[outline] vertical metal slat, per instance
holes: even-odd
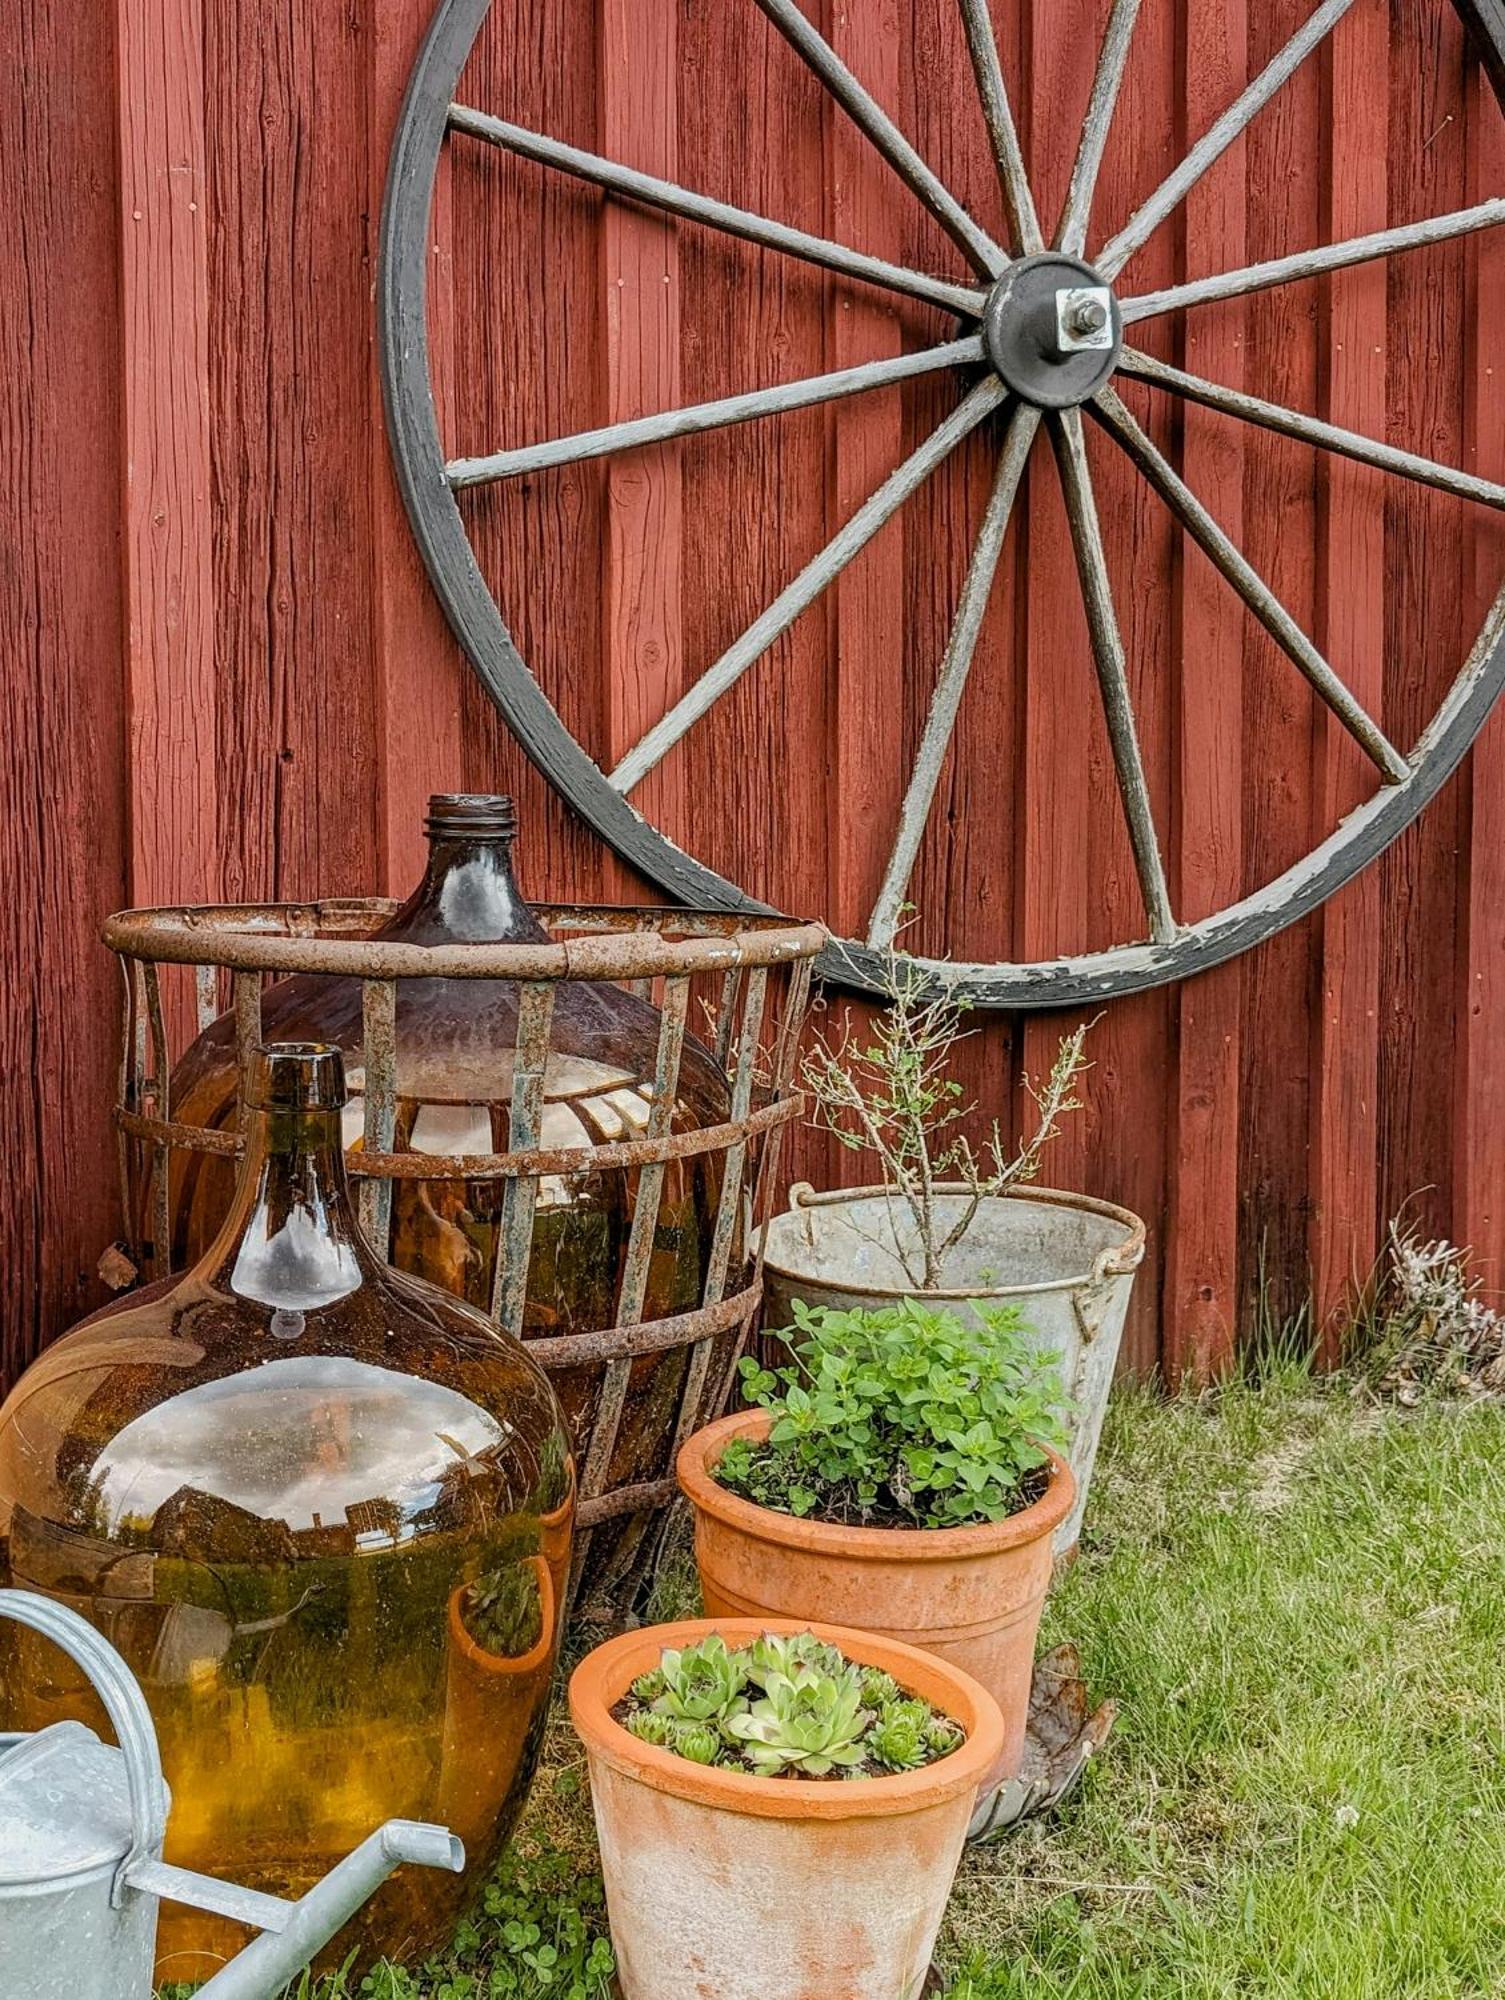
[[[161,997],[159,968],[155,961],[146,961],[143,968],[146,1011],[150,1032],[151,1066],[150,1088],[153,1118],[164,1124],[171,1119],[170,1062]],[[171,1268],[170,1146],[163,1140],[154,1147],[153,1190],[153,1272],[156,1277],[165,1276]]]
[[[738,1213],[743,1203],[747,1141],[740,1137],[726,1150],[722,1160],[722,1181],[702,1301],[707,1306],[719,1303],[725,1291],[731,1249]],[[731,1104],[731,1122],[739,1125],[749,1116],[756,1081],[761,1029],[768,988],[768,968],[759,966],[749,972],[743,997],[740,1032],[736,1036],[736,1061]],[[706,1381],[714,1357],[715,1338],[699,1341],[689,1361],[674,1445],[675,1453],[701,1420]],[[741,1353],[740,1340],[732,1364]],[[731,1042],[728,1014],[728,1048]]]
[[[198,1032],[202,1033],[210,1027],[218,1016],[219,1008],[219,968],[212,964],[202,964],[195,967],[195,987],[196,1021]]]
[[[636,1326],[642,1319],[653,1247],[659,1226],[666,1163],[659,1160],[640,1169],[616,1318],[618,1327]],[[653,1098],[645,1135],[651,1139],[667,1138],[672,1131],[690,996],[690,975],[675,975],[665,982]],[[620,1428],[633,1363],[625,1356],[608,1363],[580,1488],[582,1499],[594,1499],[604,1490]],[[581,1574],[592,1535],[588,1528],[579,1537],[573,1566],[576,1579]]]
[[[396,1122],[396,982],[369,978],[362,984],[363,1078],[363,1150],[370,1154],[388,1154],[394,1149]],[[362,1177],[359,1196],[360,1221],[365,1234],[384,1259],[390,1256],[392,1184],[387,1176],[373,1174]]]
[[[551,982],[528,982],[521,989],[514,1067],[508,1150],[515,1153],[535,1149],[540,1143],[555,987]],[[504,1332],[520,1337],[524,1318],[538,1185],[535,1175],[519,1175],[509,1181],[503,1195],[502,1216],[493,1278],[492,1317]]]

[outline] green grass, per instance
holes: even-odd
[[[1140,1391],[1119,1395],[1110,1419],[1083,1556],[1052,1597],[1045,1639],[1078,1642],[1094,1692],[1118,1698],[1119,1722],[1079,1793],[1051,1820],[1032,1822],[964,1861],[941,1944],[951,2000],[1245,2000],[1452,2000],[1505,1993],[1505,1405],[1434,1403],[1406,1413],[1290,1371],[1205,1398],[1166,1403]],[[452,1959],[417,1976],[380,1973],[362,1990],[383,2000],[599,2000],[598,1974],[540,1982],[536,1970],[506,1968],[508,1924],[563,1929],[578,1961],[599,1929],[599,1907],[575,1910],[573,1882],[594,1859],[580,1757],[565,1723],[556,1723],[508,1881]],[[683,1603],[682,1574],[664,1581],[665,1610]]]

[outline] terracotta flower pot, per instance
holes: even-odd
[[[739,1497],[714,1481],[711,1470],[731,1437],[763,1440],[772,1424],[768,1412],[758,1409],[733,1414],[695,1433],[679,1452],[677,1482],[694,1508],[696,1557],[707,1615],[797,1620],[821,1617],[920,1647],[978,1680],[996,1700],[1003,1715],[1004,1739],[983,1784],[986,1791],[1017,1775],[1024,1746],[1037,1632],[1053,1565],[1052,1536],[1074,1504],[1075,1484],[1068,1463],[1052,1452],[1050,1484],[1039,1502],[1001,1522],[949,1529],[855,1528],[779,1513]]]
[[[513,1718],[524,1718],[538,1703],[552,1676],[561,1630],[554,1573],[543,1556],[524,1559],[539,1583],[541,1636],[525,1654],[511,1657],[493,1654],[478,1644],[465,1623],[465,1599],[471,1585],[458,1585],[448,1601],[448,1663],[439,1791],[444,1822],[465,1841],[479,1838],[485,1800],[509,1784],[529,1734],[525,1722],[514,1728]]]
[[[735,1648],[766,1632],[807,1630],[804,1621],[710,1619],[631,1631],[597,1649],[577,1668],[570,1685],[571,1716],[587,1751],[610,1921],[625,2000],[919,2000],[981,1777],[997,1758],[1002,1726],[995,1702],[970,1676],[909,1646],[819,1623],[807,1627],[855,1661],[881,1668],[963,1726],[967,1739],[960,1749],[923,1770],[862,1780],[770,1778],[699,1765],[639,1740],[613,1720],[612,1711],[636,1677],[656,1665],[664,1648],[689,1646],[716,1630]]]

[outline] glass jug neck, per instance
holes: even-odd
[[[275,1315],[298,1315],[330,1305],[360,1288],[380,1264],[361,1232],[354,1210],[344,1156],[341,1111],[327,1106],[249,1108],[243,1133],[245,1147],[235,1199],[219,1234],[199,1266],[199,1273],[235,1294],[271,1308]]]
[[[467,942],[547,942],[547,934],[528,908],[513,873],[512,850],[515,828],[509,804],[503,813],[440,814],[432,809],[428,823],[429,859],[419,886],[385,927],[382,935],[420,943]]]

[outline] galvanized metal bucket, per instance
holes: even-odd
[[[770,1221],[764,1233],[765,1333],[777,1335],[793,1325],[792,1301],[849,1310],[904,1297],[924,1297],[973,1316],[978,1305],[1015,1304],[1020,1308],[1038,1352],[1055,1354],[1074,1405],[1069,1456],[1079,1489],[1076,1506],[1056,1534],[1057,1554],[1073,1551],[1078,1539],[1134,1278],[1145,1251],[1145,1223],[1125,1208],[1072,1193],[1032,1186],[982,1201],[965,1238],[946,1256],[944,1289],[924,1292],[910,1280],[902,1251],[915,1263],[914,1226],[902,1201],[875,1187],[817,1193],[802,1183],[791,1190],[791,1209]],[[970,1196],[949,1183],[936,1191],[937,1223],[943,1234],[959,1219]]]

